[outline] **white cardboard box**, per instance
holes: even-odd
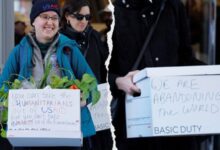
[[[144,69],[134,76],[133,80],[141,90],[141,95],[137,97],[126,95],[126,115],[127,137],[130,138],[144,137],[161,136],[169,136],[192,135],[207,134],[220,133],[220,120],[219,122],[220,114],[220,65],[214,66],[203,66],[181,67],[172,67],[150,68]]]
[[[82,140],[80,112],[80,91],[71,89],[66,90],[60,89],[22,89],[20,90],[10,90],[9,93],[8,125],[7,137],[11,144],[15,147],[29,147],[29,146],[33,147],[38,146],[38,147],[45,146],[82,146]]]

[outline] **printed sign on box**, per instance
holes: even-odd
[[[100,91],[101,95],[100,99],[96,104],[92,106],[91,104],[88,106],[92,116],[93,121],[95,125],[96,131],[102,131],[100,130],[110,129],[111,125],[110,116],[110,111],[107,98],[108,98],[108,89],[107,83],[103,83],[98,85],[98,90]]]
[[[26,89],[24,90],[9,90],[8,125],[7,138],[13,146],[19,147],[20,146],[82,146],[82,137],[80,121],[80,92],[79,90],[43,89]]]
[[[162,136],[190,135],[209,134],[220,133],[220,122],[215,121],[220,117],[220,84],[216,83],[220,80],[220,66],[199,66],[195,67],[174,67],[154,68],[150,68],[142,70],[134,77],[134,81],[141,90],[141,95],[138,97],[126,96],[126,114],[127,136],[129,138],[141,137]]]

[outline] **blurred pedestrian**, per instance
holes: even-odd
[[[107,58],[109,53],[106,44],[101,41],[101,37],[99,33],[95,30],[94,30],[90,24],[91,18],[92,17],[90,3],[86,0],[70,0],[66,2],[66,3],[62,11],[61,24],[61,28],[60,32],[65,35],[74,40],[78,43],[81,51],[90,66],[96,77],[99,83],[105,83],[107,76],[107,70],[105,64]],[[99,131],[95,134],[97,135],[92,136],[91,141],[92,146],[91,149],[88,145],[84,145],[83,149],[88,150],[112,150],[113,142],[111,132],[109,128],[105,130]],[[107,110],[107,105],[106,108]]]

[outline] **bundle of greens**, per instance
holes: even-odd
[[[46,68],[45,73],[42,78],[40,82],[41,83],[36,84],[32,76],[30,79],[25,79],[24,77],[22,81],[15,79],[12,83],[10,82],[6,82],[7,88],[4,84],[0,89],[0,121],[1,135],[2,137],[6,137],[6,133],[5,128],[7,126],[8,112],[8,90],[11,89],[42,89],[46,87],[48,88],[48,87],[52,89],[80,89],[81,93],[81,100],[84,101],[88,99],[89,98],[91,98],[92,105],[96,104],[98,101],[100,97],[100,93],[97,88],[97,83],[96,79],[92,76],[88,74],[84,74],[81,80],[75,79],[68,79],[68,77],[60,77],[56,75],[51,75],[50,78],[49,83],[47,83],[47,80],[49,76],[51,68],[49,64]]]

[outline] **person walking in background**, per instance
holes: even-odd
[[[107,73],[105,62],[109,54],[107,46],[101,41],[101,37],[99,33],[91,27],[90,22],[92,17],[90,3],[86,0],[70,0],[66,2],[62,12],[60,33],[61,33],[67,36],[71,39],[76,40],[82,53],[86,59],[91,68],[95,75],[99,83],[106,83]],[[107,130],[98,131],[95,136],[92,136],[92,148],[85,145],[83,149],[100,150],[112,150],[113,142],[111,133],[110,129],[105,129]]]
[[[26,26],[25,22],[21,21],[16,21],[15,24],[15,44],[16,46],[19,42],[20,44],[21,39],[27,34],[25,32]]]
[[[61,77],[66,76],[70,79],[72,74],[76,78],[80,80],[85,73],[95,76],[78,48],[77,43],[63,35],[58,33],[59,27],[60,11],[59,6],[57,0],[33,0],[32,5],[30,16],[30,20],[34,30],[23,38],[19,44],[12,51],[6,63],[1,76],[0,77],[0,86],[2,86],[5,81],[13,81],[16,77],[12,74],[18,74],[18,79],[21,80],[24,78],[28,79],[32,76],[37,84],[39,83],[45,73],[45,69],[48,62],[52,65],[51,73]],[[83,138],[83,143],[90,143],[90,137],[96,133],[94,125],[89,111],[86,104],[81,107],[81,127],[84,139]],[[40,150],[44,149],[46,150],[50,149],[57,150],[55,149],[69,150],[82,149],[79,147],[65,147],[55,148],[57,147],[50,148],[37,147],[33,148],[24,148],[22,149]],[[92,102],[88,98],[87,103]],[[17,148],[20,150],[21,148]]]
[[[105,29],[100,32],[102,36],[101,37],[102,41],[106,41],[106,45],[107,43],[107,34],[111,29],[111,25],[113,20],[112,16],[112,12],[109,7],[110,7],[110,4],[108,5],[102,10],[101,9],[100,16],[101,21],[105,23],[106,27]]]
[[[132,95],[141,91],[132,81],[133,76],[139,71],[132,71],[132,67],[135,63],[148,35],[152,30],[153,25],[155,29],[145,50],[142,58],[136,69],[140,70],[146,67],[180,66],[187,65],[198,65],[205,64],[195,58],[190,45],[189,30],[184,5],[178,0],[114,0],[115,12],[114,11],[115,18],[115,26],[112,39],[113,41],[113,49],[109,67],[109,81],[112,94],[114,98],[112,103],[117,103],[116,107],[112,108],[113,120],[112,122],[115,128],[116,144],[118,150],[130,150],[137,149],[160,150],[200,150],[200,143],[207,138],[202,136],[198,137],[193,136],[175,137],[140,138],[127,139],[126,135],[125,108],[125,94],[129,94]]]

